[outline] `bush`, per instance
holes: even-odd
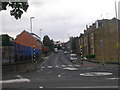
[[[95,58],[95,55],[91,54],[93,55],[87,55],[86,58]]]

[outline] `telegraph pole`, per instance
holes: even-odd
[[[40,29],[40,41],[42,40],[41,37],[42,39],[41,32],[43,29]]]
[[[120,46],[119,48],[120,45],[119,36],[118,23],[118,16],[117,7],[116,0],[115,1],[115,10],[116,22],[116,28],[117,38],[117,42],[118,54],[118,62],[120,65]]]
[[[31,36],[32,34],[32,19],[36,18],[34,17],[30,17],[30,28]],[[31,60],[33,63],[33,55],[34,57],[32,50],[32,45],[31,48]],[[31,46],[32,44],[32,36],[31,37]]]

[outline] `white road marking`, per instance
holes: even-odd
[[[64,69],[73,71],[71,70],[79,70],[77,68],[73,68],[67,67],[62,69]]]
[[[18,77],[20,79],[23,77],[20,75],[15,76]]]
[[[48,66],[48,68],[52,68],[52,66]]]
[[[86,73],[82,73],[79,75],[84,76],[101,76],[112,75],[112,73],[106,72],[90,72]]]
[[[46,68],[42,66],[41,68]]]
[[[79,87],[82,88],[120,88],[117,86],[89,86],[87,87]]]
[[[26,82],[30,82],[31,80],[26,78],[23,78],[19,79],[7,80],[0,81],[0,84],[5,83],[6,84],[11,83],[15,83]]]
[[[39,72],[43,70],[44,69],[40,69],[40,70],[35,71],[38,72]]]
[[[66,67],[66,65],[61,65],[62,67]]]
[[[57,76],[60,77],[61,77],[63,73],[62,73]]]
[[[49,59],[49,57],[44,57],[44,59]]]
[[[107,78],[105,79],[112,80],[116,80],[120,79],[120,78]]]
[[[82,86],[76,87],[78,86],[74,87],[56,87],[59,88],[89,88],[87,89],[94,88],[119,88],[119,86],[113,86],[109,85],[111,86]]]
[[[69,65],[67,66],[72,67],[74,65]]]
[[[80,65],[75,65],[76,67],[80,67]]]
[[[39,86],[39,88],[43,88],[43,86]]]
[[[60,66],[56,65],[55,67],[58,68]]]

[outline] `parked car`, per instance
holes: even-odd
[[[75,54],[70,54],[70,60],[71,62],[76,61],[77,61],[77,55]]]
[[[57,53],[58,53],[58,48],[54,48],[54,52]]]
[[[69,52],[65,51],[64,50],[64,54],[67,54]]]

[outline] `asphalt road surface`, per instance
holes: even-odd
[[[118,88],[118,79],[119,81],[118,72],[118,67],[114,65],[104,65],[84,61],[84,64],[81,65],[79,62],[80,60],[74,63],[70,62],[69,58],[69,54],[64,54],[63,51],[59,51],[58,53],[52,53],[49,57],[45,57],[44,61],[43,63],[38,65],[38,69],[35,71],[22,74],[9,75],[4,77],[2,81],[0,81],[1,85],[2,83],[2,88]]]

